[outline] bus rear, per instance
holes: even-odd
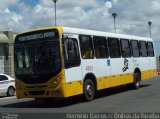
[[[63,91],[63,81],[64,73],[62,69],[61,51],[60,38],[60,33],[58,29],[54,28],[50,29],[43,29],[27,32],[17,35],[16,39],[15,40],[15,45],[14,49],[15,53],[14,58],[15,65],[16,87],[17,98],[39,98],[58,97],[62,97],[64,96]]]

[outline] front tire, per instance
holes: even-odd
[[[84,96],[86,100],[86,101],[90,101],[94,99],[95,95],[95,86],[92,80],[88,79],[86,80],[85,81],[83,87]]]
[[[13,87],[9,87],[7,91],[7,96],[14,96],[15,92],[15,88]]]

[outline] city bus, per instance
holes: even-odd
[[[151,78],[157,75],[156,66],[156,61],[153,40],[150,38],[128,35],[111,33],[98,31],[73,28],[67,27],[58,26],[54,27],[51,27],[35,29],[18,34],[15,39],[14,50],[15,73],[16,81],[16,94],[18,99],[23,98],[47,99],[50,98],[64,98],[78,95],[83,94],[86,101],[90,101],[94,99],[96,94],[98,90],[124,85],[137,89],[140,87],[140,82]]]

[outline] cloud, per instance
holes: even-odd
[[[112,3],[110,1],[106,1],[106,2],[103,0],[102,1],[96,0],[83,0],[79,1],[75,0],[69,0],[65,1],[59,0],[57,3],[57,21],[58,25],[74,27],[90,29],[107,30],[103,28],[103,29],[100,28],[103,23],[103,21],[110,21],[111,23],[111,20],[107,20],[108,18],[106,17],[110,17],[108,10],[109,9],[112,7]],[[50,0],[49,1],[39,0],[39,4],[38,4],[31,9],[26,5],[21,2],[19,3],[18,7],[20,10],[18,11],[21,11],[20,15],[21,15],[23,19],[21,23],[25,23],[26,29],[30,28],[41,27],[49,26],[54,25],[54,3]],[[22,27],[18,28],[20,29],[14,29],[17,30],[22,30]],[[106,27],[107,29],[110,27]],[[99,22],[101,25],[98,24]]]
[[[3,16],[3,20],[1,17],[0,22],[0,30],[9,30],[13,29],[14,30],[19,28],[20,26],[19,22],[22,20],[22,16],[17,14],[18,13],[15,13],[11,11],[7,8],[5,10],[1,11],[0,12],[0,16]]]
[[[19,0],[0,0],[0,9],[4,9],[9,7],[10,6],[16,5],[17,4]]]
[[[93,8],[98,7],[103,3],[104,3],[104,0],[99,1],[101,0],[58,0],[57,3],[57,4],[59,7],[60,8],[64,9],[68,8],[72,8],[78,6],[82,8],[89,7],[90,6],[91,7],[95,7]],[[45,7],[54,7],[54,2],[53,4],[52,0],[38,0],[40,1],[39,5],[40,4]]]
[[[124,33],[131,33],[136,35],[147,36],[148,36],[148,21],[150,21],[150,20],[155,24],[160,25],[160,24],[158,24],[159,20],[160,17],[158,16],[159,12],[157,4],[158,6],[160,3],[158,0],[147,0],[147,3],[146,0],[141,0],[139,1],[135,0],[129,1],[125,0],[122,2],[118,1],[115,3],[113,3],[113,7],[115,11],[117,11],[119,19],[117,26],[119,26],[119,28],[123,29],[122,32]],[[127,28],[126,30],[126,26],[128,26],[131,28]],[[128,29],[131,29],[130,32],[128,32]],[[154,30],[155,27],[153,27],[153,31]],[[157,7],[154,6],[156,5]]]

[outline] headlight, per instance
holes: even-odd
[[[54,78],[50,83],[50,86],[48,87],[53,88],[57,87],[60,83],[60,78],[58,76],[55,80]]]

